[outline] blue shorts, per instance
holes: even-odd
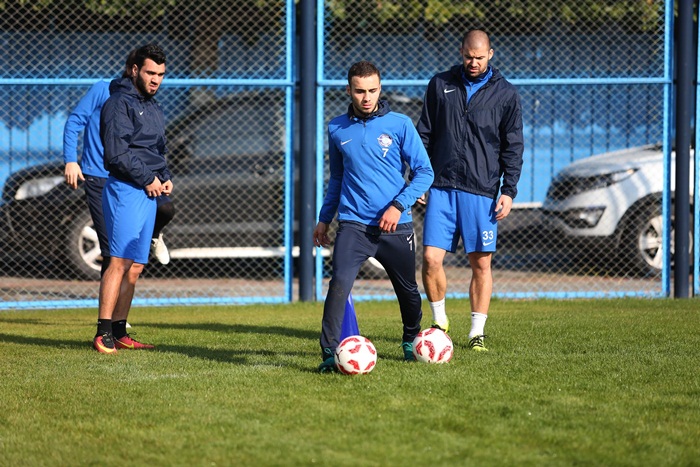
[[[135,185],[109,177],[103,191],[102,203],[109,244],[110,256],[119,258],[130,259],[137,263],[144,264],[148,263],[151,239],[154,225],[157,206],[156,198],[149,198],[144,189]]]
[[[454,253],[461,236],[466,254],[473,252],[496,252],[497,226],[495,207],[496,203],[494,199],[457,190],[437,188],[430,188],[428,202],[425,215],[423,241],[424,246],[433,246]]]

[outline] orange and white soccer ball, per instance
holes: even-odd
[[[418,361],[429,363],[445,363],[451,360],[453,353],[453,345],[450,337],[442,330],[435,328],[430,328],[422,331],[417,335],[413,342],[413,351],[414,355]]]
[[[375,347],[368,338],[358,335],[346,337],[338,346],[334,354],[335,363],[338,369],[341,373],[349,375],[366,374],[373,370],[377,361],[377,353]]]

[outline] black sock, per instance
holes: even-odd
[[[97,332],[96,336],[99,336],[112,333],[112,320],[110,319],[98,319],[97,326]]]
[[[127,319],[112,322],[111,329],[113,335],[117,340],[127,335],[126,327]]]

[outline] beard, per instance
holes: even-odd
[[[134,84],[138,91],[144,98],[149,99],[155,96],[158,89],[151,91],[148,86],[148,82],[142,78],[139,73],[135,79]]]

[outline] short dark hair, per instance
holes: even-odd
[[[128,55],[125,62],[125,67],[123,72],[122,77],[131,77],[131,71],[135,62],[136,53],[138,49],[133,49]]]
[[[356,76],[361,77],[366,77],[371,76],[376,74],[381,81],[381,75],[379,69],[372,63],[368,61],[363,61],[355,62],[350,68],[348,72],[348,83],[350,86],[352,78]]]
[[[146,59],[150,59],[159,65],[165,63],[166,59],[166,55],[162,48],[158,45],[154,43],[150,43],[140,47],[136,49],[133,63],[140,68],[142,67]]]

